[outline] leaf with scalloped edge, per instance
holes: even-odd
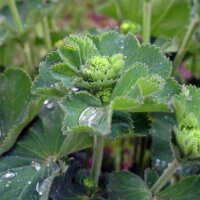
[[[143,77],[137,80],[137,84],[141,92],[141,95],[144,97],[148,96],[162,89],[164,82],[164,81],[161,77],[157,76],[145,76],[147,77]]]
[[[45,59],[45,60],[40,63],[39,70],[39,74],[36,78],[33,83],[32,89],[33,93],[38,94],[42,94],[50,96],[56,96],[60,97],[64,96],[67,92],[67,88],[65,88],[61,82],[51,75],[50,67],[53,65],[54,65],[61,62],[59,55],[58,56],[57,52],[53,51],[54,52],[49,53]],[[65,82],[69,82],[70,84],[71,79],[66,76],[65,78]]]
[[[13,149],[0,158],[0,191],[2,200],[11,199],[27,199],[27,197],[34,199],[38,199],[42,198],[45,200],[47,200],[49,195],[48,195],[52,182],[54,178],[61,170],[56,161],[58,160],[60,148],[63,143],[65,137],[61,131],[61,122],[63,118],[63,113],[56,103],[50,102],[52,103],[51,108],[47,105],[44,105],[38,117],[20,138],[17,142]]]
[[[80,92],[76,93],[70,93],[67,97],[62,100],[61,104],[63,109],[66,113],[64,121],[63,128],[64,132],[76,131],[78,132],[82,131],[83,133],[85,128],[93,131],[94,132],[103,134],[108,135],[111,131],[111,122],[112,112],[111,108],[108,107],[110,106],[103,107],[100,101],[100,100],[86,92]]]
[[[141,63],[135,63],[134,66],[129,69],[122,75],[121,76],[118,81],[115,87],[113,93],[112,91],[111,99],[113,99],[118,96],[128,96],[127,94],[129,93],[131,89],[136,83],[138,79],[142,77],[146,77],[148,74],[148,67],[145,65]]]
[[[111,56],[115,54],[121,53],[123,56],[125,63],[124,70],[128,69],[128,68],[134,64],[134,63],[133,59],[132,59],[137,52],[139,47],[139,43],[135,36],[131,34],[124,35],[119,33],[115,31],[111,31],[103,33],[99,36],[100,35],[94,36],[92,37],[95,44],[101,55]]]
[[[2,154],[10,149],[14,144],[20,134],[27,124],[34,118],[38,111],[43,101],[43,98],[34,98],[31,94],[31,81],[29,76],[21,69],[14,68],[12,69],[8,69],[5,73],[0,75],[0,83],[1,87],[0,92],[0,134],[1,138],[0,139],[0,154]]]
[[[143,44],[139,49],[134,55],[132,59],[133,59],[133,62],[140,62],[146,64],[148,67],[149,73],[150,75],[155,74],[156,74],[165,79],[171,74],[172,64],[168,58],[161,52],[160,48],[157,47],[153,45],[147,44]]]

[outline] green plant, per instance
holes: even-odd
[[[195,86],[183,84],[184,78],[180,79],[177,68],[193,56],[198,57],[195,33],[199,24],[199,5],[197,1],[168,1],[146,0],[142,1],[128,0],[119,0],[103,2],[99,1],[84,1],[84,9],[93,10],[98,4],[100,11],[118,20],[120,27],[116,30],[98,30],[94,29],[84,33],[68,34],[64,31],[65,38],[61,40],[63,33],[53,17],[65,16],[69,18],[74,16],[72,29],[81,28],[80,12],[73,16],[69,13],[58,13],[64,10],[64,1],[38,1],[10,0],[0,2],[0,16],[4,18],[0,30],[0,62],[2,66],[0,75],[0,192],[2,200],[26,199],[61,200],[67,199],[82,200],[130,200],[135,199],[147,200],[159,198],[177,200],[199,199],[199,190],[200,180],[198,175],[200,151],[200,112],[198,107],[200,100],[200,90]],[[26,59],[17,65],[25,69],[9,66],[16,62],[10,54],[10,45],[15,47]],[[77,1],[66,1],[71,10],[77,7]],[[39,61],[42,57],[37,72],[33,70]],[[175,51],[175,59],[170,58]],[[129,11],[134,8],[135,13]],[[179,24],[179,29],[174,29]],[[190,23],[190,29],[186,28]]]

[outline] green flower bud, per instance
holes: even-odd
[[[141,29],[140,25],[130,21],[126,21],[122,23],[120,27],[121,31],[125,33],[126,33],[130,32],[135,34],[136,33],[140,32],[141,30]]]
[[[192,115],[189,115],[185,117],[179,126],[179,127],[176,131],[175,129],[176,139],[177,143],[181,150],[184,157],[193,158],[195,158],[200,157],[200,127],[199,127],[197,119]]]
[[[92,58],[90,63],[88,66],[84,66],[80,69],[81,73],[86,77],[84,78],[88,78],[94,81],[102,81],[109,80],[113,79],[117,77],[119,72],[124,65],[124,62],[122,54],[115,54],[110,58],[106,56],[101,56],[103,57],[97,56],[96,56]]]
[[[105,77],[105,80],[109,80],[115,78],[116,74],[116,71],[115,73],[114,68],[113,70],[112,68],[108,70]]]
[[[96,97],[102,99],[100,100],[104,103],[108,103],[110,100],[110,98],[112,90],[111,88],[108,88],[102,91],[98,91],[100,92],[96,93]]]
[[[117,74],[122,68],[123,68],[125,63],[124,62],[122,54],[116,54],[112,56],[111,59],[111,63],[112,67]]]
[[[99,56],[94,57],[91,61],[91,65],[96,69],[100,70],[104,73],[109,69],[110,65],[109,61],[107,60],[109,59],[104,56],[102,57]]]
[[[85,177],[83,180],[83,184],[85,188],[90,189],[92,189],[96,187],[96,184],[93,178],[91,177]]]

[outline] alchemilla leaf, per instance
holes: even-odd
[[[64,132],[76,131],[77,132],[84,131],[100,133],[104,131],[104,135],[111,134],[112,126],[112,114],[114,110],[118,111],[133,112],[171,112],[170,103],[171,96],[175,93],[179,93],[179,85],[174,81],[169,82],[169,76],[171,72],[171,62],[161,52],[159,48],[151,45],[140,45],[137,39],[131,34],[124,35],[114,31],[110,31],[91,36],[89,35],[72,35],[64,39],[62,43],[57,50],[48,55],[41,65],[39,75],[34,83],[33,88],[34,92],[57,96],[67,95],[61,102],[62,107],[66,113],[64,124]],[[165,87],[174,92],[166,94],[163,90]],[[109,118],[104,116],[109,114]]]
[[[31,94],[31,81],[29,77],[23,70],[15,68],[7,70],[4,74],[0,74],[0,83],[1,87],[0,92],[0,146],[0,155],[9,150],[14,144],[24,127],[34,118],[38,111],[43,101],[41,98],[35,99]]]

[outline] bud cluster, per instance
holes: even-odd
[[[183,119],[182,123],[180,123],[179,128],[180,129],[176,130],[176,139],[178,144],[181,149],[181,150],[184,155],[184,156],[192,158],[200,157],[200,127],[199,127],[197,119],[192,115],[190,114]]]
[[[119,72],[124,65],[124,62],[122,54],[116,54],[111,57],[111,58],[107,56],[96,56],[91,59],[90,64],[81,68],[81,73],[87,78],[93,81],[103,81],[115,79],[118,76]]]

